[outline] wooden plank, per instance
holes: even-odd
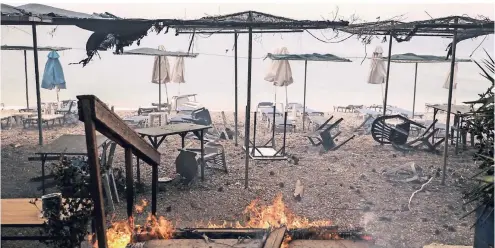
[[[261,240],[257,239],[243,239],[245,240],[233,239],[210,240],[202,239],[171,239],[167,240],[152,240],[145,242],[144,247],[139,243],[128,246],[132,248],[136,247],[145,248],[192,248],[190,247],[199,248],[223,248],[227,247],[236,248],[257,248],[261,246]]]
[[[294,240],[289,243],[289,248],[369,248],[370,246],[368,242],[361,241],[341,240]]]
[[[88,162],[90,168],[91,188],[91,193],[94,203],[94,209],[95,223],[98,242],[98,247],[103,248],[107,247],[106,229],[105,224],[106,224],[102,189],[102,180],[100,171],[100,163],[98,153],[98,148],[96,142],[96,133],[94,120],[91,117],[91,101],[87,99],[79,100],[81,117],[84,121],[86,139]]]
[[[131,149],[129,148],[125,148],[125,166],[126,180],[127,212],[127,216],[130,217],[132,216],[132,212],[134,205],[134,190],[133,185],[134,187],[133,181],[132,158],[133,158]]]
[[[453,245],[436,244],[432,244],[428,245],[422,247],[424,248],[473,248],[473,246],[469,246]]]
[[[281,227],[271,232],[266,241],[263,247],[264,248],[280,248],[284,239],[287,229],[286,227]]]
[[[42,202],[40,198],[35,202],[36,206],[29,202],[35,199],[31,198],[20,198],[18,199],[1,199],[1,225],[12,225],[10,226],[19,225],[42,225],[45,220],[41,217]]]
[[[79,99],[78,106],[80,120],[83,121],[83,117],[81,105],[82,100],[86,100],[89,101],[91,114],[90,118],[94,120],[96,125],[95,126],[97,130],[117,143],[121,146],[125,147],[130,146],[134,154],[147,163],[151,165],[159,165],[160,159],[160,153],[156,150],[127,125],[123,121],[117,114],[113,112],[103,103],[99,99],[93,95],[80,95],[76,97]]]

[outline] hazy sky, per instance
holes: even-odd
[[[354,14],[364,20],[372,21],[379,17],[383,20],[393,16],[404,15],[406,21],[423,19],[452,15],[484,16],[494,19],[494,4],[485,3],[415,4],[367,4],[330,2],[326,4],[320,3],[293,4],[271,3],[237,3],[233,4],[201,3],[80,4],[70,3],[50,3],[51,6],[87,13],[109,12],[121,17],[132,18],[182,18],[193,19],[207,15],[226,14],[248,10],[254,10],[297,19],[331,19],[337,8],[340,16],[345,19]],[[74,49],[61,53],[61,59],[69,89],[61,91],[61,99],[73,98],[77,95],[91,93],[116,106],[129,107],[148,105],[157,98],[157,86],[150,83],[153,58],[140,56],[116,56],[109,52],[100,52],[101,60],[97,57],[86,67],[68,64],[85,58],[85,44],[91,32],[70,26],[59,26],[54,34],[50,34],[53,26],[38,27],[38,45],[51,46],[66,46]],[[200,100],[216,109],[225,107],[230,109],[233,101],[233,35],[214,35],[208,38],[198,38],[195,42],[194,51],[201,54],[195,59],[186,59],[186,84],[180,87],[181,93],[200,93]],[[341,56],[364,56],[364,46],[354,37],[341,43],[331,44],[319,42],[306,33],[293,34],[272,34],[256,35],[253,44],[253,103],[272,98],[273,88],[262,79],[270,60],[261,60],[268,53],[285,45],[292,53],[331,53]],[[358,88],[365,84],[366,76],[369,67],[366,60],[362,65],[359,58],[349,66],[344,63],[311,63],[307,81],[331,91],[338,89],[359,96],[380,94],[379,88]],[[1,101],[7,105],[24,105],[24,64],[22,52],[9,51],[1,53]],[[410,52],[444,56],[449,39],[416,37],[409,42],[393,43],[393,54]],[[141,47],[156,47],[164,44],[168,51],[187,50],[189,43],[189,35],[175,36],[173,31],[165,35],[150,34],[142,40]],[[12,45],[32,45],[31,27],[21,26],[1,26],[1,43]],[[239,37],[239,96],[244,107],[246,76],[247,34]],[[295,84],[289,88],[289,97],[301,102],[303,63],[291,62]],[[442,63],[437,71],[429,70],[427,65],[421,65],[420,78],[427,76],[432,83],[442,85],[448,65]],[[410,84],[411,65],[394,65],[390,80]],[[468,57],[484,38],[460,42],[458,49],[458,57]],[[28,65],[30,96],[30,106],[35,103],[32,53],[28,52]],[[489,35],[472,58],[484,58],[483,48],[493,55],[493,35]],[[459,77],[468,81],[478,80],[476,67],[460,67]],[[346,89],[330,85],[329,80],[337,82],[352,81],[353,87]],[[42,89],[42,101],[54,101],[55,92]],[[39,57],[40,76],[42,76],[47,53],[42,52]],[[317,101],[315,97],[308,102],[314,106],[327,108],[326,103]],[[368,53],[377,45],[382,45],[387,54],[387,44],[382,44],[376,39],[368,48]],[[341,94],[329,102],[352,101]],[[178,92],[177,85],[168,85],[171,96]],[[308,94],[322,94],[317,88],[308,88]],[[210,99],[209,94],[220,94],[226,97]],[[391,84],[391,94],[402,89]],[[439,92],[424,89],[425,93],[434,96]],[[315,35],[322,37],[321,31],[314,31]],[[217,83],[222,87],[212,87],[211,83]],[[330,30],[324,35],[331,36]],[[397,102],[402,99],[397,94]],[[10,3],[15,6],[23,3]]]

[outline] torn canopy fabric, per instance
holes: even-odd
[[[117,20],[109,22],[110,21],[101,22],[78,24],[77,26],[86,30],[94,32],[87,41],[86,46],[87,58],[75,64],[81,64],[84,66],[90,62],[94,55],[98,53],[98,50],[106,50],[111,48],[115,48],[115,54],[122,54],[124,46],[130,46],[136,41],[138,46],[140,44],[140,40],[146,36],[151,28],[158,34],[163,28],[163,26],[149,21],[138,21]],[[124,24],[123,22],[129,22]]]

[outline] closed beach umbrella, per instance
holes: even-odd
[[[167,100],[167,104],[169,103],[168,94],[166,83],[170,82],[170,76],[169,74],[170,68],[168,60],[166,56],[155,56],[152,75],[152,83],[159,84],[159,109],[161,109],[161,84],[164,84],[165,86]],[[159,50],[165,51],[165,50],[164,46],[159,46]]]
[[[381,46],[377,46],[374,51],[372,56],[370,70],[368,76],[367,83],[370,84],[381,84],[382,86],[382,101],[384,97],[383,94],[383,84],[385,83],[386,79],[386,73],[387,71],[385,62],[383,59],[383,50]]]
[[[61,64],[59,60],[60,55],[55,51],[51,51],[48,55],[48,59],[45,68],[42,81],[41,88],[52,90],[50,89],[56,89],[57,93],[57,103],[59,100],[58,90],[62,89],[66,89],[66,82],[64,76],[63,70]]]
[[[270,70],[265,77],[265,81],[273,82],[273,85],[281,87],[285,86],[286,90],[286,106],[288,105],[287,86],[293,83],[292,73],[290,64],[288,60],[277,60],[272,63]],[[284,47],[278,50],[278,54],[288,54],[288,48]],[[275,89],[275,104],[276,102],[276,87]]]
[[[455,98],[455,91],[457,87],[457,80],[458,68],[458,64],[457,61],[454,65],[454,73],[453,90],[453,101],[454,105],[456,103]],[[451,72],[449,68],[449,70],[446,79],[444,83],[443,88],[448,90],[450,85],[450,80]]]
[[[176,83],[178,83],[179,85],[178,95],[180,95],[180,84],[184,83],[185,83],[185,76],[184,78],[185,71],[184,73],[185,69],[184,58],[182,57],[177,57],[175,61],[175,64],[172,73],[172,78],[171,82]]]

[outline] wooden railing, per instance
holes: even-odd
[[[127,211],[128,217],[132,216],[134,186],[133,182],[132,159],[133,154],[150,165],[157,166],[160,164],[160,153],[155,149],[126,124],[125,124],[121,118],[107,107],[103,102],[93,95],[77,95],[78,103],[79,120],[84,122],[88,156],[88,162],[90,167],[91,185],[91,194],[94,201],[94,210],[98,247],[103,248],[107,247],[104,207],[103,202],[102,185],[100,171],[100,164],[98,154],[98,149],[96,143],[96,130],[107,137],[125,149],[126,186],[127,200]],[[151,200],[156,202],[156,199]]]

